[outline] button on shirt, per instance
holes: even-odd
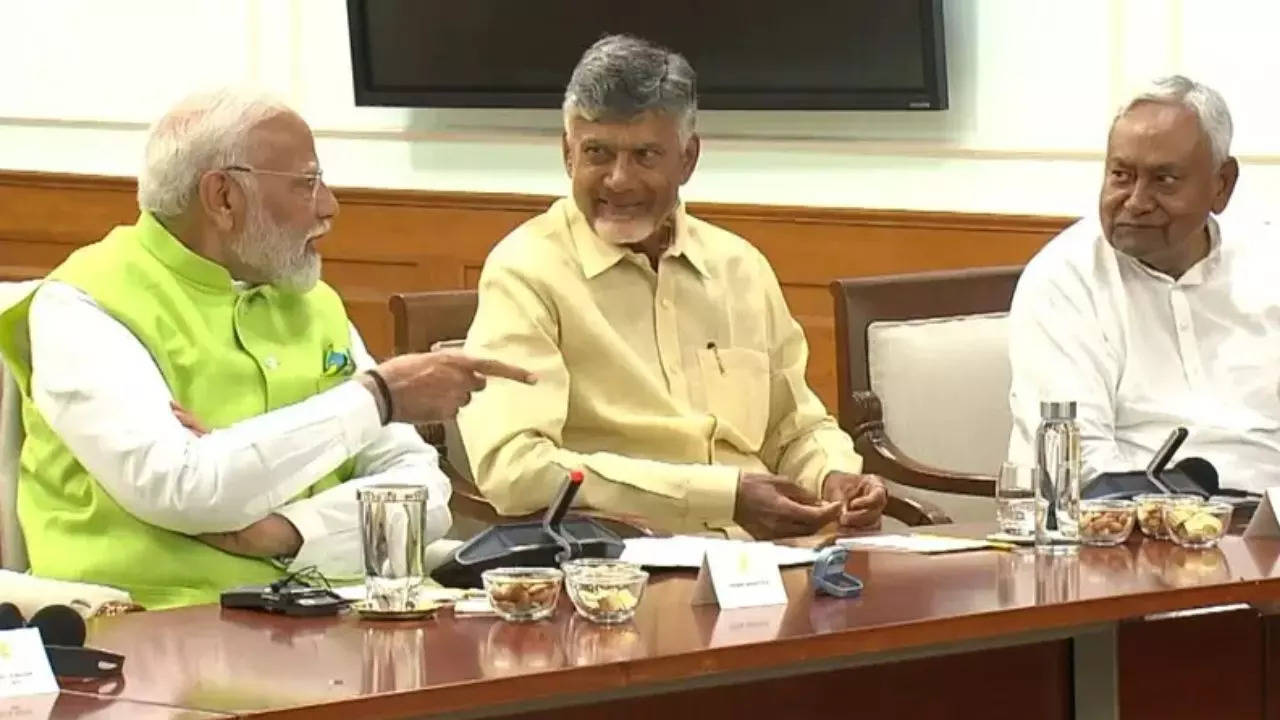
[[[764,257],[744,239],[676,210],[672,242],[654,270],[648,257],[598,238],[572,201],[565,198],[500,241],[486,261],[479,284],[479,308],[465,344],[468,352],[524,366],[539,376],[533,387],[494,378],[459,414],[459,423],[479,488],[505,515],[534,512],[550,503],[569,469],[582,468],[588,474],[575,503],[613,513],[641,516],[660,528],[682,532],[731,529],[739,472],[771,472],[787,476],[816,494],[829,471],[858,472],[862,464],[851,443],[804,381],[807,348],[802,331],[788,311],[776,278]]]
[[[1052,240],[1028,265],[1018,284],[1010,315],[1011,403],[1014,419],[1010,458],[1030,463],[1040,400],[1077,400],[1085,477],[1106,471],[1124,471],[1144,468],[1175,426],[1187,426],[1190,436],[1175,457],[1201,456],[1217,467],[1222,487],[1259,491],[1280,482],[1280,245],[1276,230],[1266,223],[1231,223],[1221,219],[1210,219],[1210,253],[1176,280],[1116,250],[1104,239],[1097,219],[1083,219]]]
[[[425,485],[428,489],[427,541],[442,537],[450,526],[450,484],[438,467],[436,452],[407,424],[382,425],[371,393],[350,381],[299,402],[197,437],[178,422],[169,406],[173,396],[147,350],[130,331],[76,287],[47,280],[35,293],[29,315],[32,367],[32,402],[84,467],[120,505],[141,520],[184,535],[239,530],[274,511],[290,520],[304,541],[290,568],[314,566],[330,577],[359,576],[363,570],[356,489],[367,484],[387,482]],[[355,458],[355,475],[351,480],[307,498],[290,500],[348,458]],[[350,329],[351,354],[359,371],[375,365],[354,327]],[[268,357],[268,370],[279,362]]]

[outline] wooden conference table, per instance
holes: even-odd
[[[1084,549],[1075,557],[1037,557],[1032,553],[982,551],[939,556],[853,552],[849,568],[867,583],[860,599],[813,597],[804,567],[783,571],[791,602],[786,606],[728,611],[690,604],[693,572],[655,573],[634,622],[620,627],[595,626],[575,616],[565,597],[552,621],[519,626],[490,618],[454,618],[449,611],[422,622],[375,622],[351,617],[292,619],[208,606],[105,618],[91,622],[89,644],[127,655],[122,683],[64,685],[75,693],[98,692],[111,701],[80,716],[70,704],[63,717],[182,717],[357,718],[498,717],[564,720],[695,717],[700,720],[797,719],[855,715],[870,718],[1080,718],[1280,717],[1280,629],[1266,609],[1280,598],[1280,541],[1228,538],[1216,550],[1188,551],[1164,542],[1138,541],[1114,549]],[[1249,606],[1166,618],[1159,614],[1235,603]],[[143,704],[157,707],[150,715],[128,713]]]

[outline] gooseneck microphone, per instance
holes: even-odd
[[[1188,430],[1184,427],[1176,427],[1153,457],[1145,471],[1147,479],[1164,493],[1170,494],[1174,492],[1161,476],[1167,466],[1178,449],[1188,437]]]
[[[567,538],[562,534],[561,523],[580,487],[584,479],[584,473],[580,470],[573,470],[561,487],[555,500],[549,505],[542,524],[544,531],[553,538],[561,548],[561,552],[556,555],[556,562],[562,563],[572,559],[573,552],[572,547]]]

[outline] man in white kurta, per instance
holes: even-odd
[[[1159,80],[1151,92],[1138,96],[1116,119],[1111,132],[1098,216],[1081,220],[1056,237],[1028,264],[1016,291],[1010,315],[1011,403],[1014,420],[1010,460],[1030,463],[1041,400],[1076,400],[1082,439],[1083,476],[1144,468],[1173,429],[1184,425],[1190,434],[1177,457],[1200,456],[1216,466],[1223,487],[1258,491],[1280,480],[1280,247],[1269,223],[1216,216],[1227,206],[1239,168],[1228,154],[1231,126],[1225,104],[1216,92],[1181,77]]]

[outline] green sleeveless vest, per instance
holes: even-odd
[[[126,326],[151,353],[176,400],[212,430],[298,402],[347,379],[353,368],[350,362],[335,364],[332,357],[350,358],[348,319],[339,296],[323,282],[304,295],[281,293],[267,286],[238,291],[226,269],[191,252],[145,211],[135,225],[116,227],[103,240],[77,250],[47,277],[84,290],[109,314]],[[80,464],[30,401],[31,361],[27,338],[28,298],[0,316],[0,347],[22,390],[25,439],[21,452],[17,509],[34,575],[109,585],[126,589],[140,605],[156,608],[217,601],[219,591],[239,585],[265,583],[281,577],[284,571],[272,561],[229,555],[196,539],[142,522],[119,506]],[[352,462],[348,461],[302,493],[308,496],[350,478]],[[84,348],[83,362],[93,362],[94,348]]]

